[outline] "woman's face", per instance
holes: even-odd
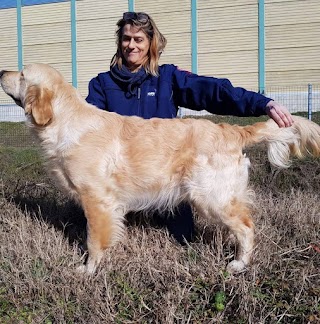
[[[132,71],[136,71],[146,59],[148,55],[150,44],[149,38],[147,36],[143,31],[136,28],[137,27],[127,24],[123,28],[123,33],[121,41],[121,46],[122,54],[126,62],[127,67]]]

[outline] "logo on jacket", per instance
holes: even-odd
[[[151,91],[147,93],[147,96],[149,96],[153,97],[157,94],[156,93],[155,91]]]

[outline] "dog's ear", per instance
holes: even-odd
[[[44,126],[49,123],[53,116],[53,112],[51,100],[52,100],[52,92],[46,88],[42,88],[38,86],[30,86],[27,90],[24,107],[26,114],[31,114],[36,124],[40,126]]]

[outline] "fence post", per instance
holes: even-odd
[[[312,84],[308,84],[308,119],[311,120],[312,118]]]

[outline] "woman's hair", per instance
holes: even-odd
[[[145,33],[149,39],[150,43],[150,46],[147,59],[145,61],[142,65],[145,68],[146,72],[156,76],[158,75],[159,59],[162,52],[165,47],[167,42],[165,37],[161,34],[152,18],[145,13],[141,12],[127,12],[123,14],[123,18],[118,21],[117,24],[118,28],[116,32],[116,37],[117,51],[113,57],[111,61],[111,66],[117,65],[121,69],[124,59],[122,54],[121,45],[123,33],[123,28],[127,23],[137,28]]]

